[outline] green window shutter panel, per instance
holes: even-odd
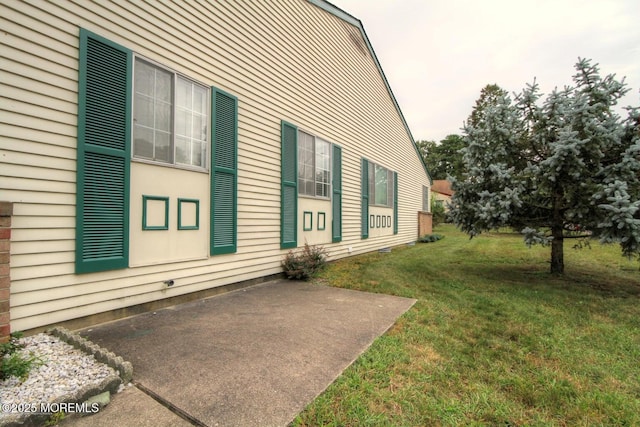
[[[80,36],[77,166],[76,228],[76,254],[75,273],[84,273],[119,269],[128,267],[130,161],[132,52],[127,49],[81,28]]]
[[[212,88],[212,138],[211,161],[211,224],[210,251],[211,255],[233,253],[237,251],[237,148],[238,144],[237,131],[237,98],[216,88]]]
[[[341,151],[341,147],[333,144],[333,170],[332,191],[333,195],[332,200],[332,242],[340,242],[342,239],[342,190],[341,179],[342,175],[341,168],[341,160],[342,156]]]
[[[297,200],[298,196],[297,183],[297,127],[291,124],[282,121],[281,126],[281,248],[285,249],[297,247]]]
[[[368,216],[369,198],[369,164],[368,160],[363,158],[361,161],[361,236],[364,240],[369,237],[369,220]]]
[[[393,176],[393,184],[394,188],[393,195],[393,211],[394,219],[393,230],[394,234],[398,234],[398,173],[394,171]]]

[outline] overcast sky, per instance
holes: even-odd
[[[630,91],[621,104],[640,106],[640,0],[329,0],[334,4],[361,21],[415,140],[440,140],[449,134],[461,134],[462,124],[468,117],[483,86],[494,83],[511,92],[519,92],[535,78],[544,94],[571,83],[578,57],[591,59],[600,66],[601,75],[614,74],[619,78],[625,77]]]

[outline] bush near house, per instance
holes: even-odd
[[[287,278],[294,280],[306,280],[316,276],[319,271],[326,265],[327,251],[321,246],[305,244],[304,249],[297,253],[292,250],[289,251],[282,263],[282,267]]]
[[[428,243],[435,242],[444,238],[444,236],[436,233],[432,234],[428,234],[423,236],[418,239],[418,242],[423,243]]]

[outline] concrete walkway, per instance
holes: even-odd
[[[61,426],[169,426],[192,425],[221,426],[286,426],[308,404],[323,391],[379,336],[391,327],[397,318],[416,302],[412,299],[341,289],[303,282],[273,281],[256,286],[78,331],[83,336],[133,363],[135,385],[114,396],[112,402],[99,413],[88,417],[65,420]]]

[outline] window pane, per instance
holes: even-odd
[[[172,82],[173,74],[163,70],[156,68],[155,80],[155,98],[164,102],[171,103],[172,97]]]
[[[134,156],[141,157],[148,159],[153,159],[153,131],[152,129],[135,126],[134,129],[134,140],[133,144],[134,150]]]
[[[155,131],[155,151],[154,160],[165,162],[171,162],[171,156],[170,135],[169,133],[160,131]]]
[[[387,205],[387,170],[379,165],[375,165],[375,205]]]
[[[205,142],[203,143],[202,144],[202,151],[201,166],[204,168],[206,168],[208,163],[207,164],[208,154],[208,146],[206,142]]]
[[[134,103],[133,132],[134,136],[133,147],[134,156],[160,161],[169,162],[172,156],[171,139],[172,113],[172,82],[174,74],[136,58],[134,73]]]
[[[176,159],[176,163],[189,164],[190,157],[190,152],[189,141],[187,138],[176,136],[176,148],[175,153]]]
[[[208,112],[208,89],[194,84],[193,103],[193,109],[194,111],[204,115]]]
[[[311,181],[305,181],[304,186],[304,194],[309,195],[314,195],[314,184],[313,180],[309,180]]]
[[[148,64],[138,59],[137,59],[135,63],[135,78],[134,80],[135,90],[137,93],[144,94],[148,96],[153,96],[154,88],[154,82],[155,68]]]
[[[175,125],[176,135],[184,137],[189,135],[191,127],[191,117],[186,110],[178,109],[176,112],[175,121],[176,121]]]
[[[369,204],[373,205],[374,203],[375,205],[375,164],[369,163],[368,170],[368,177],[369,183],[368,181],[369,199]]]
[[[304,195],[313,196],[315,195],[313,170],[314,170],[313,145],[313,137],[310,135],[299,131],[298,136],[298,175],[299,193]]]
[[[172,111],[171,104],[168,104],[161,101],[157,101],[155,108],[155,129],[161,130],[166,132],[170,132],[171,128],[171,117]]]
[[[136,125],[148,127],[153,127],[154,117],[153,98],[140,94],[136,93],[134,104],[134,124]]]
[[[192,145],[192,155],[191,164],[194,166],[205,167],[206,163],[204,161],[204,156],[206,152],[206,143],[199,142],[194,142]]]
[[[316,169],[315,179],[316,183],[316,196],[321,197],[329,197],[329,175],[330,175],[328,170],[324,170]]]
[[[207,124],[209,120],[208,89],[184,78],[178,77],[178,86],[176,98],[176,129],[177,137],[180,137],[180,147],[177,139],[176,143],[176,163],[205,167],[206,159]],[[178,157],[178,148],[182,151]]]
[[[330,144],[327,142],[317,138],[316,139],[315,143],[316,155],[315,159],[316,163],[315,175],[316,185],[316,197],[329,197],[330,181]]]
[[[199,140],[203,140],[203,129],[205,129],[205,125],[203,122],[203,117],[198,115],[193,115],[192,120],[192,128],[191,135],[194,139]]]
[[[192,88],[191,84],[183,79],[178,79],[177,87],[176,92],[176,106],[186,108],[191,110],[192,100]]]
[[[387,201],[386,205],[390,207],[393,207],[394,194],[394,175],[392,171],[391,170],[387,170]]]
[[[316,196],[319,197],[329,197],[329,193],[330,189],[329,184],[325,184],[318,182],[316,182]]]
[[[209,90],[210,89],[137,57],[134,64],[133,149],[134,156],[157,161],[207,167],[208,124],[210,120]],[[172,135],[175,129],[176,135]]]
[[[428,193],[429,195],[428,187],[424,186],[423,187],[423,197],[422,210],[426,212],[429,211],[429,198]]]
[[[302,179],[299,179],[298,186],[299,184],[299,190],[300,194],[312,196],[314,195],[313,182],[313,181],[306,180]]]

